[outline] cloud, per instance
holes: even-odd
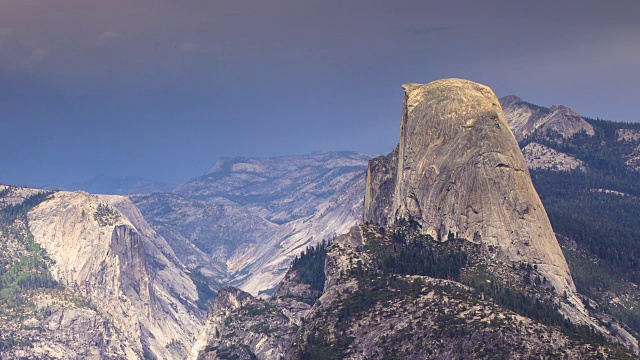
[[[106,31],[101,34],[98,39],[96,43],[96,45],[101,46],[111,45],[116,43],[122,39],[123,35],[120,33],[113,31]]]
[[[34,48],[29,56],[22,60],[21,63],[25,68],[32,68],[44,61],[49,57],[49,52],[47,49],[39,48]]]
[[[197,49],[198,46],[195,44],[188,42],[183,42],[176,47],[177,50],[181,52],[190,52],[196,49]]]

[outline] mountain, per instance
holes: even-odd
[[[406,84],[397,164],[391,164],[397,174],[392,194],[383,194],[383,202],[392,204],[386,223],[391,223],[400,218],[410,218],[418,221],[426,232],[435,238],[445,238],[450,233],[496,248],[498,257],[514,262],[536,263],[559,293],[575,290],[569,271],[541,202],[532,184],[523,156],[499,106],[498,100],[489,88],[471,82],[449,79],[424,85]],[[374,169],[369,169],[366,189],[374,188],[379,176]],[[372,197],[370,192],[366,194],[365,203],[375,207],[381,192]],[[370,207],[365,207],[365,221],[378,220],[380,215],[370,213]]]
[[[491,353],[508,358],[535,356],[582,358],[632,358],[640,330],[640,125],[590,119],[562,106],[541,107],[512,96],[501,99],[505,119],[514,132],[525,162],[504,130],[506,126],[489,89],[463,82],[456,92],[473,103],[454,100],[448,84],[435,96],[423,85],[407,84],[401,143],[390,155],[375,158],[350,152],[317,153],[304,156],[222,159],[206,174],[175,188],[138,179],[95,181],[97,192],[138,193],[124,197],[0,185],[0,358],[227,358],[361,358],[389,358],[400,353],[405,358],[482,358]],[[556,236],[541,215],[538,193]],[[435,120],[439,117],[463,123],[462,127]],[[535,191],[524,175],[528,166]],[[522,234],[514,241],[503,241],[513,233]],[[471,122],[462,115],[477,114]],[[528,230],[534,222],[543,226]]]
[[[223,288],[191,353],[192,358],[314,359],[399,358],[410,359],[569,357],[574,358],[631,358],[640,349],[628,326],[620,323],[576,291],[569,269],[530,177],[523,156],[492,90],[482,85],[452,78],[424,85],[406,84],[399,147],[388,156],[371,160],[367,173],[363,223],[331,241],[307,249],[294,263],[270,300],[262,300],[233,288]]]
[[[0,215],[3,241],[0,295],[0,309],[2,313],[0,349],[3,358],[25,357],[30,358],[146,358],[171,359],[184,357],[191,347],[203,320],[204,312],[197,307],[199,293],[186,268],[177,258],[165,240],[151,229],[138,210],[128,198],[120,196],[92,195],[84,192],[44,191],[2,185],[0,189]]]
[[[376,226],[364,225],[336,238],[329,247],[310,250],[289,273],[274,296],[267,302],[233,288],[223,288],[214,304],[204,331],[196,343],[191,359],[222,359],[232,357],[240,359],[345,359],[363,358],[444,359],[525,358],[542,356],[548,358],[604,358],[631,359],[632,355],[586,327],[572,325],[559,316],[548,289],[535,291],[542,299],[526,293],[527,285],[511,281],[509,289],[502,281],[510,277],[527,279],[531,270],[526,267],[506,268],[474,251],[467,240],[451,240],[441,245],[431,240],[421,255],[434,254],[437,260],[445,260],[455,251],[456,258],[469,261],[468,271],[459,268],[455,261],[410,275],[401,267],[376,265],[376,261],[401,245]],[[406,227],[402,233],[417,240],[421,237]],[[324,280],[323,291],[314,290],[316,279]],[[484,266],[491,267],[499,272],[485,272]],[[510,275],[503,279],[499,274],[506,270]],[[410,246],[404,256],[417,249]],[[622,329],[614,322],[611,329]]]
[[[104,194],[121,195],[145,193],[164,192],[171,191],[173,185],[133,176],[119,176],[121,177],[102,175],[98,175],[88,180],[69,184],[62,186],[63,190],[74,191],[80,190],[95,194]]]
[[[624,123],[600,120],[579,116],[582,124],[586,123],[591,131],[572,131],[572,135],[559,133],[552,129],[539,128],[520,137],[519,141],[531,170],[532,179],[549,216],[571,270],[578,292],[589,297],[597,307],[628,326],[628,330],[637,336],[640,332],[640,290],[640,229],[637,220],[640,216],[640,175],[636,161],[640,146],[640,125],[636,123]],[[514,109],[513,96],[501,99],[503,105],[511,103]],[[535,117],[518,119],[526,124],[535,122]],[[562,128],[569,128],[577,122],[567,121]],[[513,124],[517,122],[515,117],[510,119],[507,111],[507,119]],[[531,107],[518,100],[519,106]]]
[[[520,98],[512,95],[501,98],[500,103],[511,128],[516,138],[521,141],[536,132],[545,132],[552,131],[564,138],[569,138],[578,133],[583,133],[589,136],[594,135],[594,130],[592,125],[573,110],[565,106],[553,106],[549,108],[538,106],[524,101]]]
[[[270,158],[226,158],[219,160],[209,173],[177,187],[174,192],[183,196],[215,202],[221,199],[242,205],[261,215],[272,223],[281,224],[316,214],[326,199],[341,189],[360,172],[365,169],[370,156],[351,152],[319,152],[304,156],[293,156]]]
[[[167,240],[179,259],[191,269],[209,279],[210,285],[215,289],[225,285],[234,285],[254,295],[262,294],[270,295],[285,274],[291,261],[306,247],[344,232],[361,218],[364,173],[369,156],[350,152],[327,152],[307,155],[272,158],[230,158],[220,160],[209,173],[179,186],[171,193],[130,196],[133,202],[138,206],[152,227]]]

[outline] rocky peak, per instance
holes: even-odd
[[[515,95],[507,95],[499,100],[503,108],[505,108],[511,105],[522,103],[523,103],[523,99]]]
[[[100,315],[104,316],[129,341],[138,358],[150,354],[159,359],[184,358],[195,339],[204,314],[197,309],[198,294],[195,285],[164,239],[154,232],[128,198],[120,196],[92,195],[82,192],[57,192],[28,213],[28,223],[35,242],[45,249],[53,261],[50,271],[54,279],[87,299]]]
[[[568,107],[560,105],[550,107],[551,112],[550,114],[539,127],[543,128],[544,130],[556,132],[566,139],[572,137],[576,134],[582,132],[590,136],[595,134],[593,127],[576,112]]]
[[[220,289],[217,295],[211,310],[214,311],[219,308],[222,309],[236,309],[241,307],[244,302],[248,299],[252,299],[254,297],[252,295],[237,288],[229,286],[227,286]]]
[[[549,108],[551,112],[557,112],[563,115],[570,116],[575,116],[580,117],[580,114],[579,114],[575,111],[569,107],[562,105],[553,105]]]
[[[413,84],[405,85],[404,99],[394,192],[372,190],[383,183],[386,190],[389,186],[386,172],[378,173],[380,160],[372,161],[369,166],[365,204],[365,221],[379,222],[384,218],[391,224],[402,218],[412,218],[422,225],[423,231],[437,238],[445,238],[451,233],[496,250],[496,256],[506,261],[535,264],[550,281],[559,293],[566,291],[572,294],[575,290],[569,270],[543,206],[532,184],[528,169],[515,137],[510,130],[499,102],[491,89],[483,85],[461,79],[444,79],[424,85]],[[389,212],[383,211],[390,201],[386,197],[394,198]],[[394,162],[390,155],[388,163]]]
[[[500,101],[507,121],[518,141],[525,140],[539,130],[543,132],[547,132],[551,131],[557,133],[566,139],[572,137],[579,132],[583,132],[591,136],[595,134],[593,127],[576,112],[567,106],[559,105],[555,105],[550,108],[541,107],[524,101],[520,98],[516,96],[511,95],[501,98]]]

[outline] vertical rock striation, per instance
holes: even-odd
[[[485,245],[485,249],[506,261],[535,264],[559,292],[575,293],[575,289],[569,270],[543,206],[532,184],[528,169],[515,137],[510,130],[498,100],[491,89],[483,85],[461,79],[444,79],[424,85],[414,84],[404,85],[405,94],[401,124],[401,136],[397,154],[397,166],[394,153],[385,159],[378,158],[370,162],[367,177],[364,220],[380,223],[393,223],[401,218],[415,218],[423,227],[423,231],[437,238],[445,238],[451,233]],[[394,181],[388,178],[396,171],[394,193],[388,191]]]
[[[378,224],[384,226],[389,218],[393,204],[393,195],[395,190],[397,175],[398,153],[399,148],[397,146],[390,155],[384,156],[380,156],[369,161],[367,172],[367,179],[365,187],[364,219]]]

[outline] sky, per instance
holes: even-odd
[[[373,154],[388,153],[398,141],[403,82],[424,83],[446,77],[465,78],[491,86],[498,96],[513,94],[540,105],[566,104],[585,116],[632,122],[640,121],[636,108],[640,93],[640,0],[540,0],[536,1],[458,0],[438,1],[420,0],[248,0],[0,0],[0,183],[39,185],[71,183],[102,174],[114,176],[138,176],[176,184],[202,174],[221,156],[271,156],[304,154],[316,151],[349,150]]]

